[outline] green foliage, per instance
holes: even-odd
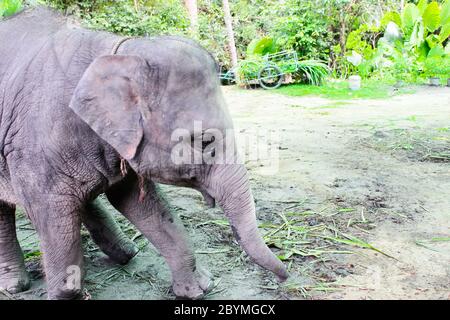
[[[447,0],[442,4],[440,18],[443,25],[450,23],[450,1]]]
[[[425,74],[428,76],[436,76],[440,74],[441,70],[440,71],[441,63],[441,59],[440,59],[436,57],[430,57],[432,58],[428,58],[425,62]]]
[[[328,24],[324,9],[319,7],[315,1],[292,0],[287,0],[274,6],[272,11],[273,23],[270,34],[276,39],[279,46],[286,50],[292,49],[298,52],[300,57],[308,59],[328,60],[329,53],[330,33],[328,29]]]
[[[401,12],[397,0],[369,0],[365,1],[337,0],[230,0],[236,45],[240,64],[241,76],[255,75],[262,62],[259,57],[282,50],[295,50],[306,65],[302,72],[295,74],[295,80],[317,82],[329,73],[326,64],[334,75],[344,77],[356,72],[364,78],[414,80],[423,75],[425,61],[432,57],[443,59],[450,54],[450,0],[410,0]],[[225,70],[231,68],[221,0],[197,0],[199,18],[197,31],[192,33],[183,0],[139,0],[136,7],[134,0],[27,0],[26,4],[46,4],[79,18],[85,26],[125,35],[138,36],[168,34],[180,34],[195,38],[214,55]],[[20,3],[20,0],[0,0],[0,15],[6,15],[2,6],[6,3]],[[361,56],[360,64],[354,65],[347,59],[355,53]],[[398,27],[398,35],[392,36],[386,30]],[[287,65],[280,63],[283,72],[292,72]],[[325,61],[319,65],[306,66],[312,61]]]
[[[322,84],[327,76],[329,75],[329,69],[327,65],[320,61],[316,60],[305,60],[299,62],[297,66],[298,68],[297,73],[305,76],[306,82],[312,85],[318,86]]]
[[[238,64],[236,71],[236,77],[237,83],[242,84],[246,84],[253,80],[258,79],[259,72],[264,66],[266,62],[261,58],[263,57],[255,56],[249,59],[243,60]]]
[[[411,8],[412,11],[416,11],[420,14],[414,18],[411,22],[413,26],[411,29],[403,24],[402,29],[404,36],[404,40],[410,49],[416,50],[419,46],[423,48],[423,44],[425,41],[430,49],[447,40],[450,28],[450,20],[445,12],[447,7],[449,6],[450,0],[446,0],[442,5],[442,9],[438,2],[434,1],[430,3],[426,1],[421,2],[420,5],[425,7],[421,16],[420,11],[414,4],[408,4],[408,8]]]
[[[181,34],[185,33],[189,25],[183,6],[179,1],[174,0],[162,1],[164,0],[140,1],[138,11],[134,6],[134,1],[130,0],[123,1],[101,0],[90,0],[86,1],[72,0],[37,0],[37,2],[75,15],[80,18],[85,26],[92,29],[104,30],[123,35],[138,36],[162,34]]]
[[[173,3],[161,1],[151,6],[142,6],[137,12],[133,6],[124,1],[120,1],[112,5],[108,3],[103,4],[95,13],[88,12],[84,15],[84,19],[88,27],[95,29],[107,30],[116,33],[124,35],[132,35],[137,36],[163,34],[177,34],[184,33],[187,29],[189,24],[184,14],[182,5],[176,6]]]
[[[408,3],[403,10],[401,17],[402,24],[401,26],[406,34],[411,34],[414,27],[417,21],[421,16],[420,12],[416,5],[412,3]]]
[[[20,0],[0,0],[0,18],[10,16],[16,13],[22,9],[22,1]]]
[[[267,57],[259,55],[254,55],[249,58],[241,61],[236,69],[237,77],[236,81],[240,84],[248,84],[258,80],[260,71],[266,66],[275,65],[283,75],[291,74],[300,81],[314,85],[321,85],[329,73],[329,69],[327,65],[320,61],[314,60],[310,60],[296,61],[287,56],[287,58],[276,61],[267,60]]]
[[[442,59],[446,55],[444,49],[441,44],[437,44],[437,45],[430,49],[430,50],[428,53],[427,59],[428,58],[433,58]]]
[[[441,56],[434,56],[427,58],[424,64],[424,70],[426,75],[430,77],[450,78],[450,56],[443,57]]]
[[[212,52],[221,65],[227,68],[232,67],[227,49],[227,39],[224,27],[224,18],[222,9],[219,2],[212,2],[205,0],[198,0],[199,16],[199,22],[198,31],[196,38],[203,46]],[[239,45],[243,39],[238,40],[237,35],[236,36],[236,41]]]
[[[392,95],[390,90],[391,86],[391,83],[381,82],[377,80],[363,80],[361,90],[352,91],[348,89],[348,83],[345,81],[338,81],[328,82],[321,86],[317,86],[301,84],[296,84],[279,88],[277,92],[290,96],[316,95],[331,99],[342,100],[363,98],[366,99],[378,99],[387,98]]]
[[[374,45],[376,41],[379,36],[380,32],[379,28],[365,24],[363,24],[357,29],[353,31],[348,35],[346,45],[346,49],[349,50],[355,51],[363,56],[364,59],[371,59],[374,53]]]
[[[265,37],[260,39],[255,39],[251,42],[250,43],[246,51],[246,53],[247,57],[257,55],[261,56],[277,52],[278,50],[276,43],[273,38],[269,37]]]
[[[420,0],[417,5],[411,3],[407,3],[402,13],[392,10],[385,13],[380,22],[380,29],[362,24],[358,29],[351,32],[347,38],[346,49],[355,51],[362,55],[363,60],[356,70],[361,76],[382,78],[388,75],[397,80],[415,81],[424,72],[424,63],[428,58],[435,57],[442,60],[446,57],[445,45],[450,34],[450,24],[447,25],[447,12],[450,0],[446,0],[440,5],[437,1]],[[364,37],[364,33],[371,29],[376,35],[378,31],[385,34],[380,38],[375,40]]]
[[[429,4],[428,5],[425,9],[422,16],[423,18],[424,27],[428,29],[429,32],[433,32],[439,27],[440,23],[440,8],[438,3],[434,1]]]
[[[402,19],[399,13],[395,11],[390,11],[386,13],[385,13],[380,22],[380,24],[383,29],[386,28],[387,24],[390,22],[394,22],[397,26],[401,26],[402,24]],[[425,1],[427,0],[423,0]]]
[[[421,15],[423,15],[428,5],[428,0],[420,0],[417,4],[417,8],[418,8]]]

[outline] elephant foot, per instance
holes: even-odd
[[[49,300],[85,300],[85,296],[83,291],[81,290],[83,289],[68,289],[64,288],[64,289],[49,290],[47,298]]]
[[[107,254],[110,259],[116,263],[123,265],[127,264],[139,251],[139,249],[135,243],[130,240],[126,238],[120,241],[114,245],[108,248],[103,249],[104,253]]]
[[[192,277],[183,281],[178,281],[173,283],[173,291],[177,298],[178,299],[187,299],[196,300],[201,299],[213,288],[213,283],[210,279],[210,275],[206,271],[202,270],[198,270],[194,272]]]
[[[77,289],[75,290],[59,290],[48,293],[47,300],[91,300],[92,298],[91,294],[86,290],[88,289],[81,290],[83,289]]]
[[[29,289],[31,284],[30,279],[28,274],[22,267],[0,266],[0,288],[6,291],[11,294],[15,294]]]

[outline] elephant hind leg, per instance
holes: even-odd
[[[30,280],[28,274],[25,269],[23,254],[17,239],[15,223],[15,206],[4,202],[0,202],[0,289],[6,290],[10,293],[17,293],[29,289],[30,285]]]
[[[106,206],[106,199],[99,197],[86,205],[86,209],[82,214],[82,221],[90,233],[94,241],[104,253],[110,257],[115,262],[121,264],[125,264],[135,256],[138,252],[138,248],[122,231],[110,213],[110,211]]]

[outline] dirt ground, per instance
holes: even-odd
[[[199,193],[187,189],[162,186],[168,200],[187,228],[199,261],[213,276],[216,286],[206,299],[450,299],[450,88],[416,88],[414,93],[381,100],[359,100],[337,101],[314,97],[288,97],[262,90],[243,90],[233,87],[223,87],[224,93],[237,129],[237,134],[243,135],[253,130],[278,133],[280,138],[277,150],[280,159],[276,174],[264,175],[260,163],[248,162],[261,230],[272,249],[288,264],[291,276],[285,284],[278,284],[273,276],[251,263],[236,244],[220,210],[206,209]],[[160,255],[121,217],[117,216],[127,234],[141,247],[140,254],[123,268],[110,263],[90,240],[84,233],[87,269],[86,286],[93,299],[172,299],[169,272]],[[10,298],[23,299],[43,299],[45,295],[39,257],[40,253],[35,234],[28,222],[21,217],[18,224],[20,240],[26,255],[28,268],[34,279],[32,289]]]

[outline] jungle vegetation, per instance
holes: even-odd
[[[118,34],[137,36],[168,34],[184,35],[196,39],[214,55],[225,70],[253,57],[285,50],[295,50],[300,60],[320,61],[326,64],[330,75],[335,78],[345,78],[356,73],[364,79],[378,79],[409,82],[417,82],[429,77],[440,77],[444,80],[450,77],[450,0],[364,0],[154,0],[125,0],[121,1],[99,0],[0,0],[0,16],[8,16],[26,6],[44,4],[78,18],[85,27],[113,32]],[[316,84],[322,83],[320,77]]]

